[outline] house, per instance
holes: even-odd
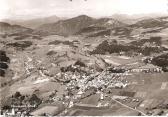
[[[17,113],[15,113],[15,109],[13,108],[10,110],[12,111],[5,113],[9,116],[13,116]],[[5,116],[5,115],[4,114],[4,116]]]
[[[121,96],[115,95],[111,97],[114,99],[118,99],[123,100],[129,98],[126,96]]]
[[[104,94],[102,92],[100,95],[100,99],[103,100],[104,100]]]
[[[132,69],[131,72],[140,72],[149,73],[158,72],[158,73],[162,72],[162,68],[151,64],[146,64],[146,65],[136,68]]]
[[[70,101],[69,104],[69,108],[72,108],[70,107],[74,106],[74,102],[72,101]]]

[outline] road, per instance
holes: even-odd
[[[140,113],[144,116],[148,116],[143,112],[141,111],[130,107],[116,100],[112,98],[110,99],[121,105],[127,108]]]

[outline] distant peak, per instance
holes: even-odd
[[[76,17],[77,18],[92,18],[86,15],[81,15]]]
[[[0,25],[3,26],[12,26],[8,23],[4,22],[0,22]]]

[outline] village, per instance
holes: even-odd
[[[25,115],[31,112],[30,115],[36,116],[43,115],[48,115],[52,116],[57,115],[68,115],[72,108],[92,108],[96,109],[100,108],[104,109],[113,108],[113,104],[110,103],[116,103],[137,112],[137,115],[159,115],[167,113],[163,110],[167,108],[167,103],[165,102],[161,104],[163,109],[156,109],[145,112],[138,109],[136,109],[142,106],[143,98],[145,97],[137,96],[139,92],[133,91],[129,91],[129,87],[138,83],[134,82],[128,78],[135,75],[140,73],[145,74],[155,74],[164,73],[160,67],[157,67],[151,64],[144,64],[136,68],[130,65],[124,66],[118,66],[108,67],[100,72],[96,71],[93,69],[86,71],[85,64],[81,62],[77,61],[74,65],[71,65],[66,68],[62,68],[62,71],[54,76],[50,76],[45,69],[39,69],[40,74],[45,77],[50,77],[50,82],[57,82],[64,86],[65,86],[65,92],[61,95],[57,95],[58,90],[52,91],[47,100],[41,100],[35,96],[39,101],[32,105],[32,104],[25,106],[23,102],[22,105],[13,105],[10,109],[5,112],[1,111],[4,115]],[[33,67],[30,63],[26,66],[31,66],[27,68],[27,74],[31,74]],[[162,89],[167,89],[167,84],[163,83]],[[39,82],[45,82],[45,78]],[[59,107],[58,104],[56,104],[59,103]],[[31,61],[33,60],[28,60]]]

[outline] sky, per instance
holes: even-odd
[[[99,17],[110,16],[114,14],[126,14],[130,15],[137,14],[161,13],[164,14],[164,13],[168,13],[168,0],[85,0],[71,0],[73,1],[67,0],[0,0],[0,19],[9,18],[27,18],[42,17],[55,15],[61,17],[72,17],[83,14],[88,15],[94,17]]]

